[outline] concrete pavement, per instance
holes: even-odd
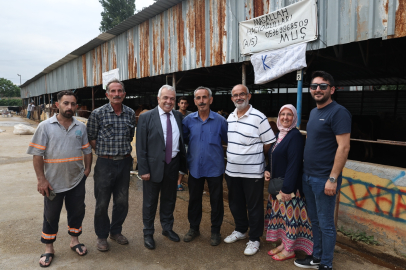
[[[55,247],[55,256],[51,269],[271,269],[300,269],[293,265],[293,260],[274,262],[266,252],[275,245],[262,240],[260,250],[256,255],[248,257],[243,254],[245,248],[246,240],[242,240],[232,244],[227,244],[223,242],[217,247],[210,246],[210,209],[208,196],[204,195],[204,209],[201,227],[201,236],[190,243],[181,242],[175,243],[162,236],[158,215],[155,224],[156,231],[155,235],[156,249],[151,251],[143,246],[142,223],[142,182],[133,176],[130,187],[130,207],[127,219],[123,226],[123,233],[129,240],[129,245],[123,246],[109,240],[111,247],[110,251],[103,253],[96,250],[96,239],[93,226],[93,219],[95,200],[93,194],[93,170],[86,182],[87,193],[86,198],[86,214],[83,225],[83,234],[78,239],[88,247],[88,254],[82,258],[69,249],[70,237],[67,232],[66,210],[62,210],[60,222],[60,227]],[[25,155],[31,135],[13,135],[12,123],[23,123],[36,125],[35,122],[20,117],[6,118],[0,118],[0,129],[7,131],[0,133],[0,261],[0,269],[39,269],[38,261],[40,254],[44,252],[44,245],[40,243],[40,237],[42,225],[43,197],[36,191],[36,179],[32,164],[32,156]],[[388,269],[373,263],[336,246],[334,262],[334,269],[342,270],[353,269],[366,269],[370,270]],[[187,206],[188,196],[187,192],[179,192],[175,212],[175,221],[174,230],[182,239],[189,227],[187,219]],[[234,230],[233,220],[226,202],[224,222],[221,231],[223,238]]]

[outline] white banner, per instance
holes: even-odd
[[[106,87],[109,81],[111,81],[113,79],[118,79],[119,81],[119,68],[115,69],[102,73],[102,79],[103,89],[107,90],[106,89]]]
[[[285,47],[294,44],[303,43],[317,39],[317,5],[315,0],[303,0],[301,1],[270,13],[245,21],[239,23],[239,45],[241,54],[251,54],[267,50],[273,50]]]
[[[251,55],[251,62],[254,68],[255,76],[255,84],[264,84],[268,82],[272,81],[284,75],[293,71],[301,69],[307,66],[306,63],[306,52],[307,42],[302,44],[298,44],[292,45],[288,47],[272,51],[268,51],[255,54]]]

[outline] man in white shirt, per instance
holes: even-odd
[[[228,124],[228,141],[226,174],[225,176],[229,193],[229,206],[235,221],[236,226],[234,232],[223,240],[227,243],[232,243],[238,240],[246,238],[246,233],[250,227],[249,236],[249,241],[244,252],[245,255],[254,255],[259,249],[260,241],[264,228],[264,213],[263,196],[264,180],[263,175],[265,168],[265,156],[271,145],[275,140],[275,136],[269,124],[265,115],[248,104],[251,96],[247,87],[243,85],[237,85],[232,89],[231,98],[236,107],[235,111],[231,113],[227,120]]]

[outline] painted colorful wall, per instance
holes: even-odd
[[[376,240],[382,244],[392,247],[400,254],[406,254],[406,170],[402,168],[388,166],[355,161],[348,160],[344,169],[340,200],[338,228],[342,226],[346,229],[364,231],[369,235],[374,235]]]

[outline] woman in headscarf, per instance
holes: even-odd
[[[302,173],[304,142],[304,138],[296,127],[297,121],[297,113],[295,107],[289,103],[280,109],[277,121],[277,126],[279,130],[276,141],[268,153],[268,159],[269,163],[264,174],[265,180],[269,181],[276,178],[283,178],[283,186],[279,193],[280,195],[280,201],[273,195],[269,195],[266,215],[265,219],[266,241],[274,241],[281,240],[281,244],[267,253],[275,260],[281,261],[296,257],[294,250],[302,250],[310,256],[313,250],[313,239],[310,220],[308,220],[305,199],[302,190]]]

